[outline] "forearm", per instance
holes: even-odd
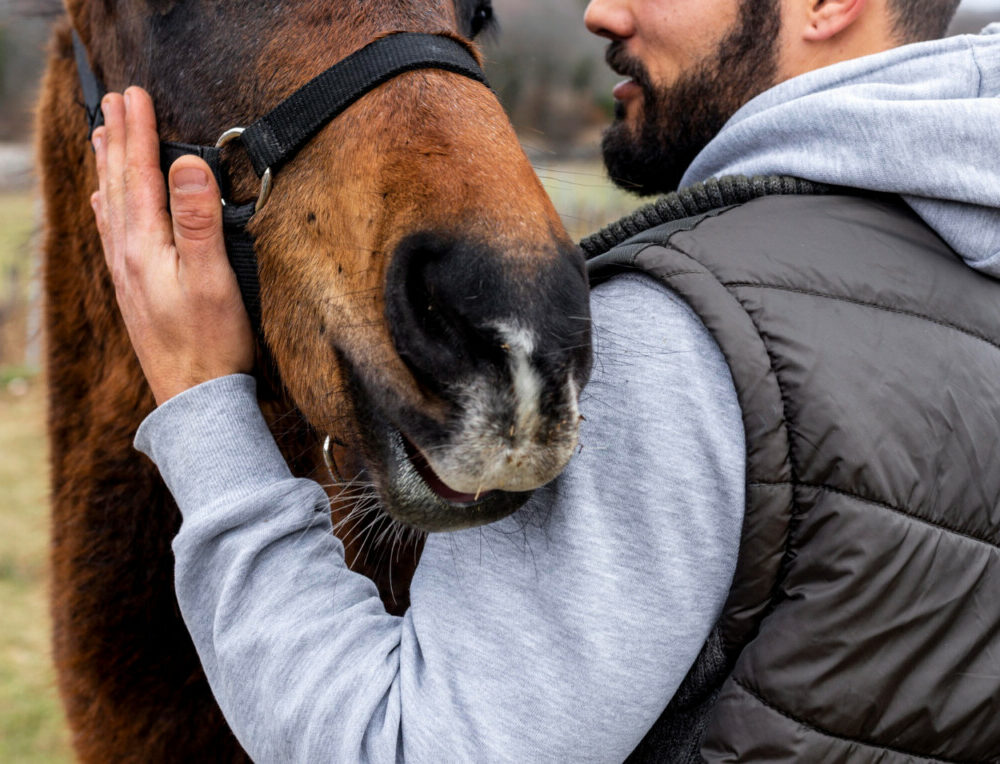
[[[317,483],[293,478],[273,441],[254,400],[252,378],[234,375],[195,388],[172,400],[145,423],[136,444],[152,453],[185,516],[175,544],[178,601],[216,698],[240,741],[257,761],[394,760],[399,721],[398,680],[401,619],[386,614],[372,582],[346,568],[341,542],[331,533],[328,499]]]

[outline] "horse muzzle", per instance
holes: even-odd
[[[386,278],[386,314],[395,348],[423,396],[439,402],[432,417],[421,407],[388,395],[368,394],[377,420],[383,420],[381,459],[385,466],[389,511],[403,521],[430,531],[491,522],[515,510],[538,487],[554,479],[568,463],[577,442],[579,424],[578,397],[591,369],[589,297],[581,253],[569,245],[555,257],[504,255],[484,244],[430,234],[410,235],[396,247]]]

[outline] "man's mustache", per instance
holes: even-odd
[[[623,41],[612,41],[608,46],[605,53],[605,59],[609,67],[617,74],[630,78],[647,93],[652,92],[652,83],[648,72],[642,62],[627,53]]]

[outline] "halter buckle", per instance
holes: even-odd
[[[273,183],[273,175],[270,167],[267,167],[261,178],[261,185],[259,195],[255,205],[254,212],[257,213],[264,207],[270,196]],[[234,127],[227,130],[220,136],[215,145],[216,149],[220,149],[229,143],[241,137],[245,131],[246,127]],[[224,198],[222,202],[224,206],[226,202]]]

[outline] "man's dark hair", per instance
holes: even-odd
[[[889,0],[889,10],[894,26],[894,32],[901,42],[910,43],[941,38],[945,35],[959,5],[961,0]]]

